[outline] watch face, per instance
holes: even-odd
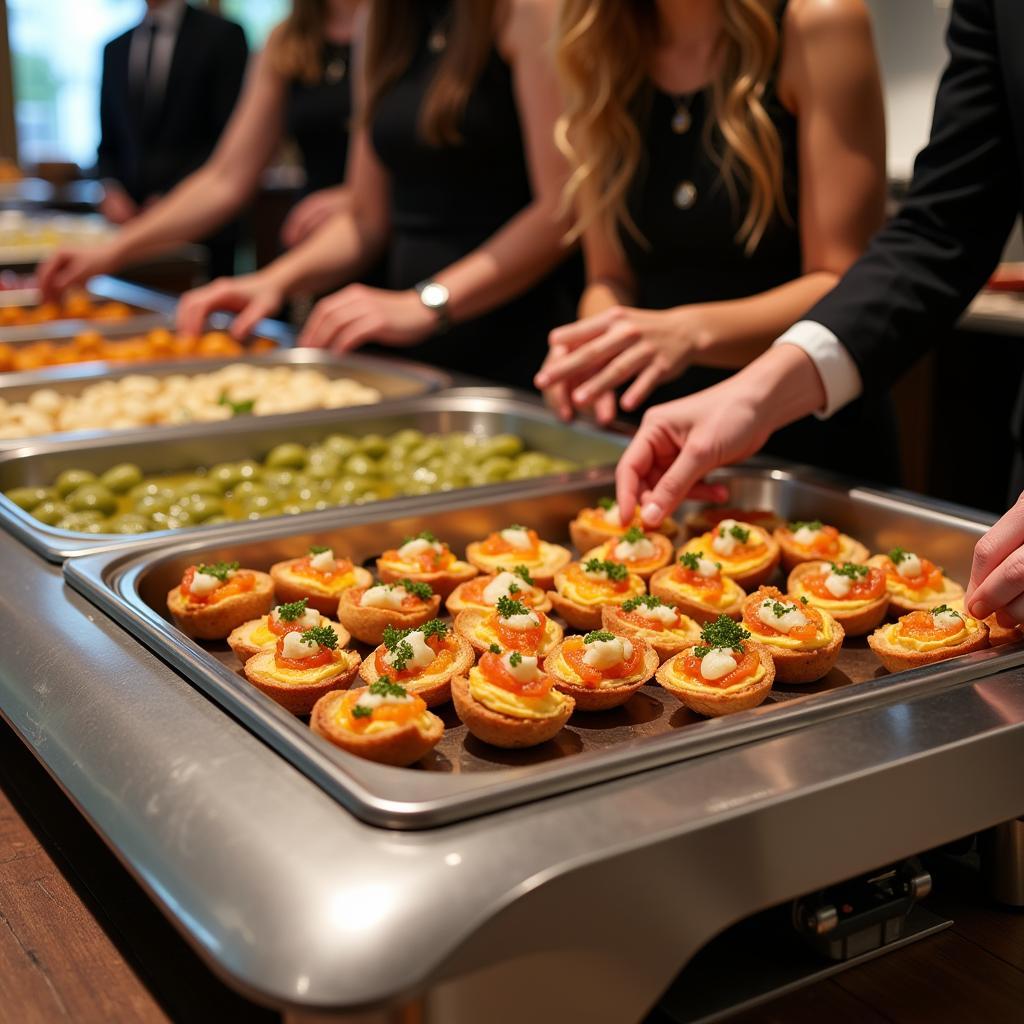
[[[423,304],[429,308],[437,308],[442,307],[448,302],[449,296],[448,288],[438,283],[430,283],[424,287],[420,293],[420,297]]]

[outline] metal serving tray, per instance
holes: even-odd
[[[861,640],[848,640],[837,666],[824,680],[806,687],[777,686],[762,707],[721,719],[707,721],[685,710],[675,698],[656,685],[646,686],[617,711],[575,715],[557,739],[529,751],[501,751],[469,737],[449,705],[442,712],[447,729],[440,746],[414,771],[374,765],[337,750],[246,682],[226,644],[201,645],[184,637],[167,619],[166,597],[190,563],[233,559],[258,570],[302,552],[312,543],[326,544],[372,566],[372,557],[412,532],[430,528],[458,549],[513,520],[529,524],[547,539],[567,542],[567,524],[578,510],[609,490],[610,480],[525,485],[499,501],[467,495],[442,507],[421,505],[386,512],[368,507],[330,523],[270,523],[247,526],[211,538],[195,538],[148,551],[127,551],[66,563],[65,575],[69,583],[149,646],[355,814],[369,823],[394,828],[430,827],[759,739],[870,705],[889,703],[960,683],[1024,661],[1024,645],[988,651],[911,672],[887,675]],[[774,470],[752,466],[722,471],[736,505],[773,508],[788,518],[824,518],[880,551],[902,543],[930,553],[955,578],[967,578],[974,543],[987,521],[973,512],[852,486],[804,469]]]
[[[505,432],[518,434],[530,448],[569,459],[586,468],[549,478],[562,486],[593,477],[593,467],[613,465],[626,444],[625,438],[581,424],[564,425],[539,402],[506,390],[465,388],[393,404],[292,414],[286,417],[242,417],[217,425],[214,433],[207,424],[79,438],[57,442],[46,440],[28,442],[0,452],[0,492],[19,486],[49,486],[64,469],[81,468],[99,473],[121,462],[134,462],[146,473],[175,473],[224,461],[261,457],[283,440],[312,444],[335,432],[389,434],[408,427],[430,432],[471,431],[485,437]],[[140,544],[164,544],[199,530],[205,533],[234,529],[233,525],[200,526],[126,536],[76,533],[44,525],[0,494],[0,524],[39,554],[52,561]],[[301,514],[311,530],[346,521],[361,508],[350,507]],[[373,504],[379,519],[400,515],[413,499],[398,498]],[[514,493],[522,483],[502,483],[465,490],[477,495]],[[263,524],[286,519],[294,532],[296,516],[267,518]],[[448,499],[450,495],[435,495],[434,502]]]
[[[267,368],[282,366],[319,370],[331,379],[348,378],[381,392],[381,402],[357,407],[365,410],[383,403],[414,398],[451,387],[453,379],[447,374],[427,366],[402,360],[355,354],[342,357],[321,349],[301,348],[280,348],[270,353],[223,359],[203,359],[116,364],[114,371],[104,362],[65,365],[25,372],[0,374],[0,399],[12,404],[26,401],[35,391],[44,388],[66,395],[79,396],[87,387],[102,381],[117,381],[129,376],[144,375],[162,378],[174,375],[194,375],[214,372],[227,366],[241,364]],[[125,436],[126,430],[97,430],[46,434],[45,439],[62,440],[74,437]],[[279,415],[272,417],[281,430],[286,430],[292,417],[304,413]],[[0,440],[0,448],[21,445],[33,438]],[[163,432],[180,429],[178,425],[161,425],[142,429]],[[218,428],[226,421],[217,421]]]

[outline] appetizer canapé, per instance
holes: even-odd
[[[366,587],[353,587],[344,591],[337,606],[338,619],[357,640],[376,646],[383,642],[384,629],[388,626],[399,628],[415,628],[436,617],[440,606],[440,597],[434,593],[429,584],[403,578],[395,583],[381,583]]]
[[[343,649],[339,643],[339,636],[331,626],[317,626],[302,632],[288,632],[279,638],[273,650],[261,651],[245,662],[244,673],[249,682],[294,714],[306,715],[323,695],[333,690],[348,688],[358,671],[361,659],[356,652]]]
[[[315,609],[309,608],[306,598],[297,601],[278,605],[266,615],[245,623],[233,630],[227,639],[228,645],[243,664],[250,658],[261,651],[275,649],[279,638],[290,632],[302,632],[315,627],[332,627],[337,635],[339,646],[346,647],[350,639],[349,633],[337,623],[332,622]]]
[[[602,610],[602,628],[618,635],[645,641],[652,647],[663,661],[699,640],[700,628],[698,624],[658,596],[644,594],[632,597],[618,605],[605,605]]]
[[[786,597],[775,587],[763,587],[746,598],[742,621],[752,640],[766,648],[774,661],[776,680],[790,685],[813,682],[825,676],[835,665],[844,639],[844,628],[826,611],[813,607],[806,598],[794,599]]]
[[[601,624],[601,610],[604,605],[617,604],[629,598],[646,592],[644,581],[633,573],[622,563],[594,558],[583,562],[573,562],[555,575],[555,590],[547,592],[554,608],[570,626],[580,630],[597,630]]]
[[[984,620],[989,632],[988,637],[990,646],[995,647],[1017,642],[1022,639],[1022,626],[1004,618],[1002,613],[993,613]],[[960,611],[960,604],[955,605]]]
[[[180,584],[168,592],[167,605],[174,622],[183,633],[196,639],[224,639],[239,625],[268,613],[273,603],[274,595],[273,581],[267,573],[240,568],[238,561],[193,565],[187,569]]]
[[[939,604],[953,604],[963,599],[964,591],[961,586],[944,575],[941,569],[928,560],[910,551],[898,547],[893,549],[886,555],[874,555],[868,563],[884,572],[892,610],[900,612],[929,609]]]
[[[467,677],[456,677],[452,684],[452,698],[459,717],[472,735],[484,742],[503,748],[520,748],[534,746],[553,738],[563,727],[575,708],[574,698],[553,688],[552,679],[542,669],[536,657],[516,651],[501,652],[496,648],[482,655],[478,665],[470,669]]]
[[[404,768],[421,759],[434,748],[443,736],[444,726],[442,720],[428,710],[422,698],[384,676],[369,686],[329,693],[318,700],[311,713],[310,726],[313,731],[341,749],[367,760]]]
[[[652,575],[650,582],[651,593],[674,605],[699,623],[715,620],[722,613],[739,620],[746,593],[735,581],[722,573],[721,563],[707,556],[703,550],[689,550],[682,553],[674,565],[665,567]]]
[[[578,551],[587,551],[602,544],[608,540],[622,537],[627,530],[633,527],[642,527],[639,509],[636,510],[630,522],[623,522],[618,505],[612,498],[601,498],[596,507],[582,509],[569,524],[570,538]],[[667,517],[655,531],[670,538],[675,536],[678,529],[676,523]]]
[[[551,677],[555,688],[573,698],[578,709],[584,711],[601,711],[620,706],[653,677],[659,663],[658,654],[641,639],[620,636],[604,630],[596,630],[585,635],[569,637],[554,649],[544,661],[544,669]]]
[[[306,555],[273,564],[270,569],[278,599],[287,602],[306,598],[310,606],[326,615],[331,615],[336,612],[340,596],[346,590],[353,587],[368,587],[372,582],[372,575],[365,569],[353,565],[349,559],[336,557],[334,550],[326,546],[312,546]]]
[[[680,554],[700,552],[719,563],[722,575],[732,578],[740,587],[749,590],[767,582],[775,571],[780,559],[779,545],[765,529],[756,525],[731,519],[724,519],[710,531],[687,542]]]
[[[632,572],[645,580],[649,579],[656,571],[665,567],[672,561],[673,553],[672,542],[661,533],[645,533],[641,527],[632,527],[620,538],[613,538],[585,553],[580,560],[586,561],[592,558],[621,562]]]
[[[511,571],[503,570],[495,574],[483,575],[457,586],[447,598],[446,609],[453,615],[470,608],[476,608],[485,611],[493,610],[500,597],[512,597],[533,609],[545,612],[551,610],[551,603],[544,590],[538,586],[526,566],[518,564]]]
[[[466,674],[475,660],[473,649],[467,641],[439,619],[433,619],[415,629],[396,629],[390,626],[385,629],[382,644],[365,658],[360,669],[360,676],[368,685],[386,675],[423,699],[429,708],[445,703],[450,699],[452,677]]]
[[[478,568],[456,558],[446,543],[442,542],[430,531],[424,531],[416,536],[407,538],[399,548],[385,551],[377,560],[378,575],[383,582],[394,582],[404,578],[427,583],[442,599],[448,596],[459,584],[475,577],[478,573]]]
[[[524,654],[543,657],[563,639],[563,628],[542,612],[533,609],[510,597],[501,597],[493,610],[485,611],[473,607],[457,614],[454,624],[455,628],[477,651],[487,651],[496,643],[501,650],[514,650]]]
[[[467,546],[467,560],[482,572],[490,574],[513,569],[518,565],[524,565],[540,587],[547,588],[553,585],[554,574],[571,560],[572,556],[568,549],[540,539],[535,531],[524,526],[513,524],[488,536],[485,540],[471,543]]]
[[[657,682],[693,711],[711,718],[752,708],[762,703],[770,692],[775,676],[775,667],[772,657],[764,647],[751,642],[749,632],[733,619],[723,615],[716,620],[703,625],[701,643],[683,651],[666,662],[657,672]]]
[[[763,509],[746,509],[734,507],[714,506],[707,506],[686,515],[684,522],[685,534],[687,538],[701,535],[711,531],[723,520],[730,519],[758,525],[770,533],[784,522],[774,511]]]
[[[888,671],[897,672],[959,656],[988,646],[988,628],[984,623],[946,605],[940,605],[928,611],[917,610],[904,615],[895,622],[881,627],[868,637],[868,644]]]
[[[829,561],[862,563],[867,560],[869,552],[863,544],[840,532],[836,527],[824,524],[819,520],[791,522],[774,530],[774,536],[780,547],[783,569],[788,572],[803,562]]]
[[[882,620],[888,611],[889,599],[883,572],[877,568],[863,564],[818,562],[800,564],[789,574],[788,591],[793,598],[806,598],[810,606],[827,612],[841,625],[848,636],[860,636],[872,631]]]

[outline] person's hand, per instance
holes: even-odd
[[[370,341],[398,347],[412,345],[430,336],[438,327],[438,317],[423,304],[414,290],[393,291],[352,284],[319,301],[314,307],[298,341],[299,346],[330,348],[339,352],[351,351]]]
[[[136,203],[123,188],[115,183],[110,182],[105,185],[103,198],[99,205],[99,211],[111,223],[121,225],[132,219],[139,211]]]
[[[113,273],[120,265],[112,246],[108,245],[68,246],[58,248],[48,259],[39,266],[37,273],[38,285],[46,302],[56,300],[69,288],[82,284],[95,275]]]
[[[207,318],[213,312],[222,310],[236,313],[229,332],[238,340],[246,338],[260,320],[275,313],[285,301],[283,290],[264,274],[254,273],[232,278],[220,278],[184,294],[179,301],[176,318],[178,331],[188,337],[196,337],[204,331]]]
[[[281,231],[281,240],[286,247],[292,248],[311,235],[333,216],[344,208],[348,200],[348,191],[342,186],[336,186],[311,193],[295,204],[285,219]]]
[[[660,311],[615,306],[598,314],[552,331],[549,338],[549,353],[535,380],[551,406],[565,419],[571,418],[573,409],[592,407],[599,422],[610,423],[616,412],[616,390],[631,381],[621,399],[622,408],[629,412],[640,406],[657,386],[681,375],[692,360],[694,352],[706,342],[706,332],[699,306]]]
[[[983,619],[997,612],[1002,625],[1024,623],[1024,493],[1015,504],[979,541],[975,549],[970,581],[965,596],[965,609],[976,618]]]

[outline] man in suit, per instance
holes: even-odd
[[[238,25],[190,5],[184,0],[146,0],[146,15],[139,25],[110,42],[104,49],[100,107],[101,137],[96,168],[106,188],[101,210],[113,223],[122,223],[134,216],[145,203],[166,192],[208,159],[228,120],[240,90],[248,54],[244,33]],[[232,232],[211,241],[211,260],[222,264],[210,269],[217,274],[232,273],[233,236]]]
[[[830,415],[866,390],[886,388],[927,349],[934,333],[952,326],[998,264],[1011,228],[1024,203],[1024,4],[1019,0],[954,0],[947,39],[950,59],[939,86],[930,141],[916,161],[912,185],[904,205],[838,285],[767,352],[721,386],[650,410],[619,466],[618,501],[627,519],[638,502],[645,522],[654,523],[681,501],[709,469],[753,455],[773,431],[807,414]],[[999,610],[1024,623],[1024,495],[977,546],[967,599],[969,612],[981,618]]]

